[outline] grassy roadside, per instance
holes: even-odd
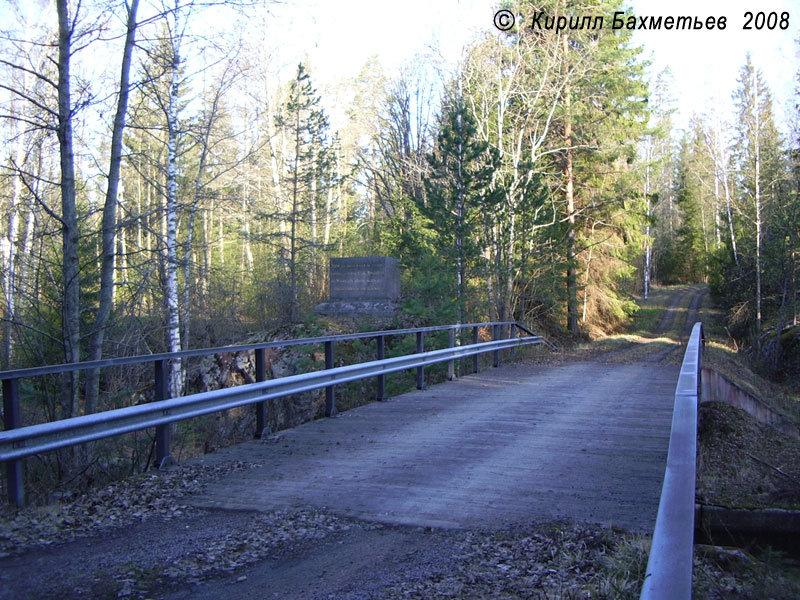
[[[790,380],[781,384],[775,383],[761,376],[753,370],[747,360],[737,351],[724,325],[724,315],[706,299],[701,311],[706,343],[703,360],[704,364],[712,368],[777,412],[782,414],[796,423],[800,423],[800,381]]]
[[[755,509],[768,508],[800,509],[800,441],[758,421],[746,412],[720,402],[705,402],[700,407],[697,497],[700,502],[727,507]],[[724,327],[724,315],[707,301],[701,311],[706,339],[703,363],[724,376],[751,396],[795,425],[800,424],[800,402],[797,381],[780,385],[762,377],[751,368],[746,358],[736,351]]]

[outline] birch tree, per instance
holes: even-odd
[[[570,75],[562,70],[562,50],[558,36],[532,31],[526,28],[508,39],[502,36],[489,38],[471,50],[465,70],[464,89],[468,105],[475,118],[478,134],[497,154],[498,165],[492,185],[503,191],[503,200],[494,211],[487,213],[484,225],[483,253],[491,269],[487,284],[492,320],[512,319],[518,305],[515,290],[524,273],[517,262],[521,239],[533,240],[538,230],[552,228],[557,222],[557,209],[553,198],[541,193],[540,174],[546,169],[544,160],[555,151],[550,143],[556,109],[560,102],[562,89]],[[526,229],[522,230],[520,216],[526,213]]]
[[[157,109],[160,117],[155,121],[150,121],[146,110],[137,109],[137,117],[146,121],[136,121],[135,126],[147,132],[157,146],[163,144],[163,164],[156,165],[159,177],[163,177],[157,188],[163,200],[163,210],[161,222],[161,237],[163,241],[161,267],[163,271],[162,292],[165,320],[165,345],[168,352],[179,352],[182,348],[179,286],[178,279],[180,270],[178,229],[179,213],[178,182],[179,138],[182,134],[181,111],[183,107],[183,87],[184,69],[182,48],[187,32],[188,19],[192,6],[185,7],[177,0],[173,5],[164,7],[165,18],[161,23],[160,34],[149,50],[149,58],[142,63],[144,82],[142,99]],[[169,379],[169,392],[171,397],[177,397],[182,394],[184,382],[180,359],[170,360]]]

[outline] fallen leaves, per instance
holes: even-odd
[[[179,502],[182,497],[200,491],[205,484],[232,472],[252,468],[255,464],[239,461],[210,465],[184,464],[163,472],[144,474],[128,478],[88,492],[72,500],[48,506],[27,508],[8,515],[0,516],[0,557],[17,554],[37,546],[46,546],[92,535],[104,530],[129,524],[135,520],[159,516],[165,518],[181,517],[194,509]]]
[[[461,555],[451,570],[434,574],[423,581],[407,582],[392,589],[384,598],[395,600],[402,598],[457,598],[467,600],[495,598],[637,598],[643,573],[631,573],[629,569],[620,569],[615,556],[618,549],[622,549],[631,537],[596,527],[567,524],[548,526],[531,526],[530,530],[521,529],[484,535],[476,532],[467,532],[461,544]],[[637,557],[638,562],[646,561],[646,555]]]

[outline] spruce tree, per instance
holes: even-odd
[[[451,272],[454,285],[457,320],[463,323],[467,294],[467,279],[472,271],[476,271],[481,252],[480,230],[484,213],[493,210],[500,197],[500,192],[491,185],[495,166],[495,155],[488,147],[488,143],[478,140],[474,118],[466,107],[460,94],[445,107],[434,151],[427,156],[431,171],[425,182],[426,198],[418,203],[419,212],[428,219],[437,239],[436,246],[437,252],[443,260],[442,266]]]
[[[738,287],[736,295],[746,301],[752,300],[753,310],[748,312],[752,317],[756,332],[760,332],[763,325],[763,305],[765,283],[764,246],[768,222],[778,196],[782,177],[782,143],[773,119],[771,95],[761,73],[754,66],[748,54],[745,64],[740,71],[740,86],[734,96],[738,117],[738,136],[734,158],[738,173],[738,226],[742,233],[742,253],[746,268],[743,281]]]
[[[705,268],[706,262],[703,226],[703,183],[698,176],[696,168],[698,159],[695,132],[685,132],[681,142],[675,180],[676,187],[675,191],[676,203],[681,212],[681,223],[677,231],[678,244],[673,257],[671,279],[687,283],[702,281],[705,277]]]

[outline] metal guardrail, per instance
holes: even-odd
[[[170,360],[263,349],[331,342],[335,343],[341,341],[411,334],[422,334],[439,331],[486,327],[514,326],[530,334],[535,335],[521,324],[516,322],[501,321],[503,322],[489,322],[377,331],[308,338],[300,338],[241,345],[235,345],[188,350],[172,353],[161,353],[61,364],[4,371],[0,371],[0,380],[17,379],[93,369],[144,363],[151,363],[162,360]],[[547,341],[552,349],[556,349],[554,345]]]
[[[704,341],[702,325],[699,321],[694,326],[687,345],[676,390],[666,470],[642,592],[641,600],[685,600],[691,599],[694,535],[697,427],[701,377],[701,364]]]
[[[378,380],[378,400],[384,400],[385,374],[413,368],[417,368],[417,388],[424,388],[424,366],[443,362],[473,356],[473,373],[478,371],[477,355],[488,352],[494,353],[493,366],[499,366],[499,350],[540,343],[553,350],[558,350],[552,343],[515,322],[494,322],[398,330],[392,330],[324,337],[286,340],[249,345],[184,351],[180,353],[151,355],[2,372],[6,430],[0,433],[0,462],[6,461],[9,499],[19,506],[24,504],[21,459],[39,453],[156,426],[157,465],[169,460],[169,423],[249,404],[256,405],[256,438],[266,430],[267,404],[269,400],[321,388],[326,388],[326,416],[336,415],[334,385],[374,377]],[[155,368],[155,400],[150,403],[19,428],[19,378],[37,376],[153,361]],[[256,383],[171,399],[166,397],[167,363],[169,359],[250,350],[255,351]],[[325,349],[325,370],[266,380],[265,348],[304,345],[323,342]],[[377,344],[377,360],[334,368],[334,342],[375,337]],[[416,333],[416,354],[385,359],[385,337]],[[450,330],[449,348],[424,353],[424,332]],[[472,328],[472,345],[455,346],[455,330]],[[509,334],[519,328],[531,337],[499,339],[501,326],[509,326]],[[492,328],[493,341],[478,343],[478,328],[487,326]]]

